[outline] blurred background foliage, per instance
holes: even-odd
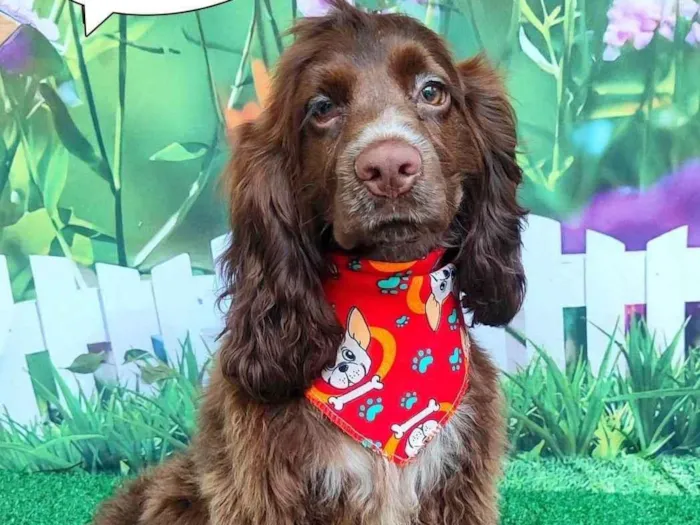
[[[196,272],[212,271],[208,241],[226,231],[226,208],[216,184],[231,154],[225,129],[257,115],[267,96],[270,72],[290,38],[282,35],[296,17],[324,12],[324,0],[239,0],[194,13],[156,17],[113,16],[90,37],[84,37],[81,7],[63,0],[0,0],[0,12],[25,14],[37,31],[27,31],[23,60],[15,52],[12,64],[0,62],[2,105],[0,109],[0,252],[8,257],[15,300],[33,297],[29,254],[66,255],[76,262],[76,276],[87,281],[94,278],[91,268],[95,261],[127,265],[146,273],[155,264],[184,251],[191,255]],[[526,177],[521,199],[534,213],[564,220],[581,212],[597,193],[620,187],[643,191],[700,154],[700,66],[698,4],[692,0],[491,0],[357,0],[362,7],[409,13],[443,35],[459,59],[483,52],[504,72],[519,118],[522,163]]]

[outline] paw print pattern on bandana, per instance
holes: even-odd
[[[455,348],[452,354],[450,355],[449,360],[451,367],[452,371],[457,372],[460,370],[463,362],[462,351],[460,348]]]
[[[352,271],[357,272],[361,271],[362,267],[362,264],[360,260],[356,259],[351,259],[348,263],[348,268]]]
[[[458,311],[455,307],[455,309],[453,309],[448,318],[448,322],[451,330],[456,330],[458,327],[459,319],[458,315]]]
[[[404,315],[403,315],[396,320],[396,325],[398,328],[402,328],[406,326],[409,322],[410,318],[408,316]]]
[[[377,417],[384,409],[381,398],[368,398],[365,404],[364,404],[359,407],[359,416],[365,419],[369,422],[373,422]]]
[[[417,356],[413,358],[412,363],[412,369],[422,374],[425,374],[433,363],[434,359],[432,355],[432,349],[427,349],[425,350],[419,350]]]
[[[411,410],[418,401],[417,392],[407,392],[402,398],[400,402],[401,407],[407,410]]]
[[[408,283],[411,271],[407,271],[406,273],[397,273],[387,278],[378,280],[377,284],[382,294],[398,295],[399,291],[404,291],[408,289]]]

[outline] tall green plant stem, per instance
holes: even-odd
[[[118,254],[118,263],[125,266],[127,265],[123,227],[123,220],[121,208],[121,190],[117,191],[116,181],[114,171],[110,165],[100,124],[96,105],[82,45],[77,17],[75,13],[76,6],[72,4],[69,8],[73,37],[75,44],[81,78],[99,151],[110,172],[110,188],[115,200],[115,236]],[[119,50],[120,56],[120,71],[121,69],[122,45],[126,45],[121,41]],[[120,19],[120,35],[122,28]],[[124,57],[126,56],[124,47]]]
[[[282,55],[283,49],[283,44],[281,34],[279,28],[275,19],[272,6],[270,0],[264,0],[266,9],[267,17],[270,23],[272,31],[274,36],[278,54]]]
[[[267,49],[265,41],[265,29],[263,23],[263,19],[262,15],[261,10],[260,0],[254,0],[255,5],[254,12],[254,17],[255,25],[257,29],[256,33],[257,33],[260,49],[261,57],[266,67],[270,67],[270,61],[267,53]]]
[[[127,259],[124,230],[122,179],[123,153],[123,135],[125,114],[127,63],[127,22],[126,15],[119,15],[119,36],[118,59],[118,104],[115,127],[114,161],[113,174],[113,183],[115,214],[115,222],[118,256],[119,264],[126,265]]]
[[[234,82],[227,106],[231,110],[238,100],[242,88],[245,69],[250,53],[252,42],[255,32],[255,26],[257,7],[257,1],[253,5],[253,12],[250,21],[244,46],[242,51],[240,63],[234,79]]]

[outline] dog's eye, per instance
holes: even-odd
[[[308,113],[310,118],[317,124],[322,125],[332,121],[335,117],[339,116],[339,107],[330,99],[324,96],[320,96],[311,100],[308,106]]]
[[[443,85],[434,81],[428,83],[421,89],[420,94],[421,101],[433,106],[442,106],[447,102],[448,94]]]
[[[350,350],[347,349],[343,351],[343,356],[346,361],[355,361],[356,357],[354,353]]]

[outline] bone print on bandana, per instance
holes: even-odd
[[[452,264],[436,269],[444,252],[436,250],[423,259],[404,263],[389,263],[353,258],[337,254],[332,255],[333,275],[324,284],[325,293],[345,331],[335,362],[325,369],[305,395],[327,417],[355,440],[401,465],[413,459],[450,419],[468,389],[469,361],[469,343],[455,286],[456,270]]]

